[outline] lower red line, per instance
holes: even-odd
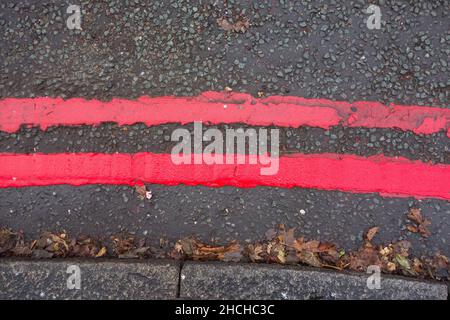
[[[336,190],[359,193],[379,193],[386,196],[413,196],[419,198],[429,197],[450,200],[450,165],[435,165],[399,158],[391,158],[383,156],[363,157],[349,155],[323,154],[310,155],[296,154],[279,158],[279,171],[274,175],[261,175],[260,169],[268,166],[259,164],[219,164],[185,164],[177,165],[173,163],[170,154],[139,153],[135,154],[105,154],[83,153],[81,154],[0,154],[0,187],[13,187],[42,186],[60,184],[77,185],[94,184],[115,184],[132,185],[144,183],[171,185],[184,184],[189,185],[249,187],[264,186],[313,188],[327,190]]]

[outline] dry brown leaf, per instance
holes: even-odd
[[[302,237],[297,238],[294,242],[293,247],[298,251],[302,251],[303,249],[304,242],[304,238]]]
[[[395,253],[403,256],[404,257],[408,257],[409,255],[409,251],[411,247],[411,243],[409,241],[405,240],[401,241],[399,241],[393,244],[393,249]]]
[[[366,241],[371,242],[374,237],[378,232],[379,231],[379,227],[373,227],[369,229],[366,234]]]
[[[302,251],[297,254],[298,258],[299,258],[300,262],[314,267],[322,267],[323,265],[320,259],[316,253],[306,251]]]
[[[242,249],[239,244],[235,241],[233,241],[229,244],[225,246],[213,246],[207,245],[193,238],[186,238],[178,241],[175,246],[175,251],[189,258],[196,260],[210,260],[210,259],[226,261],[240,261],[242,258]]]
[[[113,237],[112,236],[114,253],[118,256],[124,255],[136,248],[136,246],[134,242],[134,237],[121,235],[119,236]]]
[[[135,185],[135,190],[138,194],[138,198],[141,200],[145,200],[146,198],[146,192],[147,194],[146,186],[144,185]]]
[[[421,209],[419,208],[411,208],[408,213],[407,215],[408,219],[417,223],[418,224],[420,224],[423,220],[422,214],[421,213]]]
[[[445,256],[439,253],[436,253],[433,258],[432,263],[434,268],[439,269],[439,268],[446,269],[450,266],[449,261],[449,259]]]
[[[361,248],[357,251],[350,254],[349,267],[350,269],[360,271],[366,271],[368,266],[372,265],[376,265],[381,266],[381,260],[379,259],[377,250],[371,247],[366,246]]]
[[[320,242],[316,240],[313,240],[303,243],[302,248],[302,250],[312,252],[318,252],[318,247],[319,249]]]
[[[396,269],[396,264],[392,262],[388,262],[386,268],[387,271],[390,272],[394,272]]]
[[[423,264],[418,258],[414,258],[413,260],[413,264],[412,266],[414,270],[417,274],[421,274],[423,271]]]
[[[15,247],[20,238],[20,236],[18,233],[14,233],[10,230],[5,228],[1,228],[0,231],[0,254],[5,253]]]
[[[327,242],[321,242],[317,249],[319,251],[316,251],[322,253],[335,254],[333,253],[338,251],[336,251],[336,247],[334,244]]]
[[[219,27],[223,29],[223,30],[236,32],[245,33],[246,31],[250,26],[249,20],[247,18],[243,17],[239,17],[234,23],[230,23],[226,18],[219,18],[216,20]]]
[[[221,250],[217,253],[217,257],[219,260],[226,261],[231,261],[236,262],[241,260],[242,258],[242,250],[241,246],[236,242],[238,241],[233,241],[228,245],[224,247],[223,246],[223,250]]]
[[[276,247],[276,251],[277,255],[276,258],[278,263],[285,264],[286,262],[286,254],[284,248],[284,246],[280,245]]]
[[[410,232],[414,233],[418,233],[419,231],[419,229],[415,226],[411,225],[407,225],[406,227]]]
[[[391,245],[390,246],[382,247],[379,251],[380,255],[383,257],[387,258],[393,253],[393,249]]]
[[[290,247],[294,247],[295,245],[296,240],[295,237],[295,228],[290,228],[286,233],[285,237],[285,241],[286,245]]]
[[[67,235],[64,233],[59,234],[55,234],[48,232],[44,232],[41,236],[36,242],[33,246],[32,249],[40,250],[44,250],[52,254],[52,256],[61,257],[66,257],[71,250],[70,244],[70,240],[67,239]],[[36,254],[40,256],[45,256],[45,254],[41,253]]]
[[[419,233],[424,237],[429,237],[431,234],[429,230],[428,231],[428,227],[432,223],[427,219],[424,218],[421,213],[421,209],[419,208],[411,208],[406,217],[417,225],[407,225],[407,229],[411,232],[415,233]]]
[[[264,250],[262,245],[261,244],[257,244],[253,245],[251,244],[247,246],[248,254],[249,257],[251,261],[255,262],[264,260],[263,256]]]

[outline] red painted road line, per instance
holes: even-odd
[[[278,174],[271,176],[260,176],[260,168],[267,166],[246,164],[240,165],[174,165],[169,154],[140,153],[136,154],[101,154],[83,153],[81,154],[0,154],[0,187],[12,187],[39,186],[59,184],[81,185],[88,184],[116,184],[135,185],[143,182],[170,185],[184,184],[189,185],[251,187],[262,186],[314,188],[328,190],[338,190],[359,193],[369,193],[376,192],[389,196],[407,196],[440,198],[450,200],[450,165],[433,165],[415,161],[377,156],[367,158],[347,155],[327,154],[309,155],[299,154],[281,157]]]
[[[450,138],[450,110],[441,108],[393,105],[386,106],[376,102],[340,102],[322,99],[307,99],[296,97],[273,96],[268,98],[258,99],[247,94],[235,93],[206,92],[198,97],[161,97],[155,98],[143,97],[136,100],[114,99],[107,103],[96,100],[49,98],[35,98],[23,99],[7,98],[0,101],[0,130],[13,133],[23,124],[38,126],[45,130],[48,126],[65,125],[97,125],[103,122],[115,122],[121,125],[142,122],[149,126],[170,123],[187,123],[198,121],[214,124],[227,123],[244,123],[251,125],[292,127],[307,126],[326,128],[340,124],[353,127],[397,128],[403,130],[410,130],[418,134],[431,134],[445,129]]]

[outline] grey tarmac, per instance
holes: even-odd
[[[170,95],[191,96],[210,90],[222,91],[228,86],[235,92],[248,92],[255,96],[284,95],[352,101],[375,101],[450,108],[450,18],[450,2],[446,0],[424,1],[379,0],[383,20],[380,30],[369,30],[366,25],[368,0],[236,1],[123,0],[77,1],[82,7],[82,30],[70,30],[66,27],[67,7],[73,1],[31,0],[6,0],[0,2],[0,97],[76,97],[105,100],[117,97],[133,99],[143,95],[152,96]],[[283,223],[309,238],[334,242],[346,250],[355,249],[361,244],[364,231],[373,226],[380,226],[380,234],[373,240],[379,244],[401,239],[410,240],[414,255],[431,254],[438,251],[450,257],[450,202],[440,200],[382,197],[376,194],[361,194],[303,189],[256,188],[252,189],[147,185],[154,195],[151,201],[140,201],[132,187],[98,185],[77,187],[60,186],[0,189],[0,225],[23,231],[29,237],[36,237],[43,231],[67,230],[72,235],[87,234],[108,239],[110,235],[124,231],[156,241],[163,237],[173,241],[190,234],[217,244],[233,240],[254,241],[262,238],[267,230]],[[286,151],[352,153],[361,155],[384,154],[445,164],[449,164],[449,143],[443,132],[428,137],[388,130],[335,127],[327,131],[316,128],[292,128],[285,131]],[[0,133],[0,151],[24,153],[99,150],[105,152],[151,150],[166,151],[168,130],[135,125],[130,131],[137,139],[127,146],[128,137],[119,132],[115,144],[110,136],[119,129],[111,123],[95,128],[50,129],[46,134],[36,129],[23,129],[17,134]],[[406,230],[406,214],[412,206],[420,207],[425,217],[431,220],[431,236],[425,239]],[[221,17],[233,22],[241,17],[249,18],[250,26],[243,34],[224,30],[216,22]]]
[[[0,212],[2,225],[17,230],[22,230],[27,237],[34,240],[45,231],[58,232],[64,230],[71,236],[88,235],[109,242],[110,237],[119,233],[128,233],[156,244],[163,238],[172,242],[188,236],[195,236],[208,243],[221,244],[234,240],[249,242],[264,240],[268,229],[277,229],[279,224],[283,224],[288,228],[296,228],[298,234],[312,240],[328,241],[347,251],[358,249],[363,242],[363,233],[372,227],[379,226],[380,231],[373,241],[377,244],[387,244],[397,240],[409,240],[412,244],[411,253],[417,256],[432,255],[437,252],[450,256],[450,202],[436,199],[416,200],[412,198],[388,198],[373,194],[354,194],[342,192],[294,188],[288,189],[267,187],[245,188],[224,187],[212,188],[197,186],[176,186],[146,185],[152,193],[152,200],[141,200],[133,187],[125,186],[92,185],[78,187],[61,185],[57,186],[0,189]],[[431,236],[423,239],[419,234],[409,232],[406,227],[410,222],[406,216],[411,207],[421,208],[423,216],[431,221],[429,228]]]

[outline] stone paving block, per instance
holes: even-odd
[[[349,273],[324,270],[317,270],[306,268],[271,265],[208,263],[186,262],[182,268],[181,275],[180,297],[192,299],[447,299],[447,288],[445,284],[419,281],[402,277],[396,277],[381,275],[381,289],[370,290],[367,285],[368,274]]]
[[[0,259],[0,299],[173,299],[177,295],[179,276],[179,265],[176,261],[156,260],[145,261],[141,260],[126,261],[122,260],[89,260],[85,261],[75,260],[20,260]],[[75,277],[78,266],[81,274],[80,289],[76,289]],[[68,279],[71,287],[75,286],[75,289],[68,289]],[[69,266],[77,266],[72,268],[68,270]]]

